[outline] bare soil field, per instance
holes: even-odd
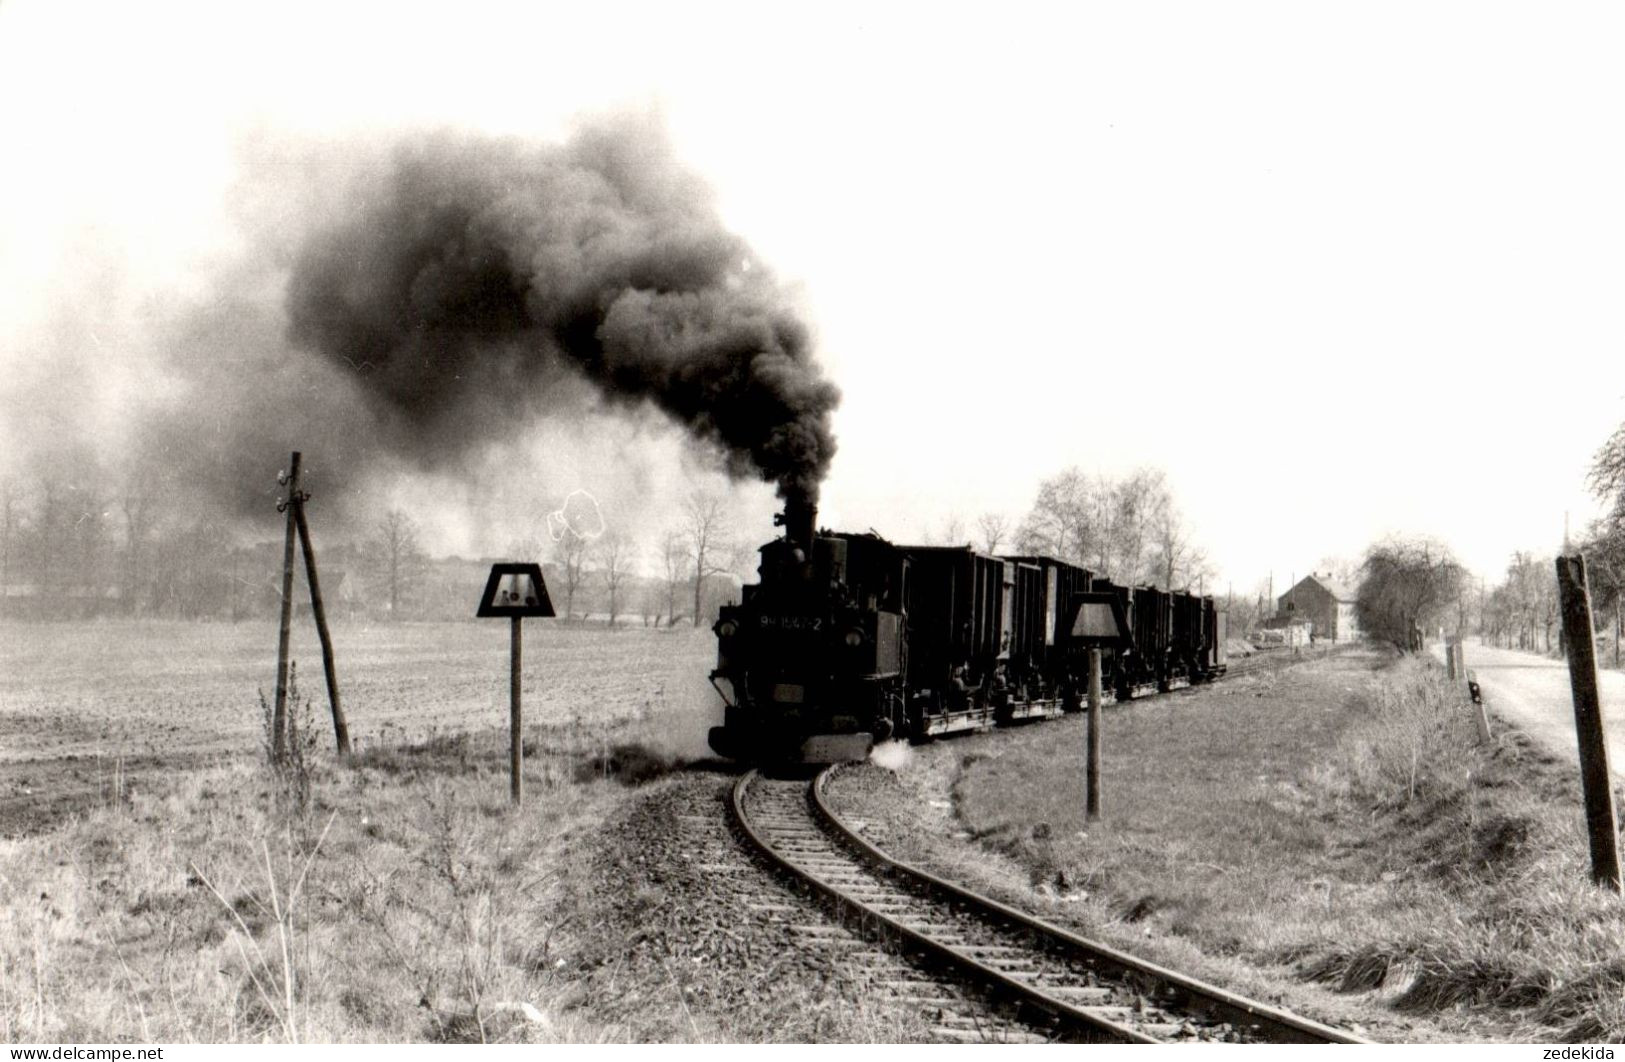
[[[0,836],[25,834],[168,771],[260,754],[264,724],[259,695],[270,698],[275,686],[276,628],[264,622],[235,624],[98,621],[84,624],[0,624]],[[615,740],[643,740],[676,755],[705,756],[705,728],[721,716],[716,695],[704,679],[715,654],[709,630],[567,626],[541,620],[525,624],[524,696],[527,739],[587,751]],[[354,745],[357,749],[420,741],[439,735],[506,729],[508,699],[508,624],[502,621],[433,624],[337,624],[333,630],[341,695]],[[315,721],[330,730],[319,648],[308,623],[296,624],[293,645],[301,700],[309,700]]]

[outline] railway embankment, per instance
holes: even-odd
[[[1431,665],[1365,650],[1234,677],[1217,685],[1106,710],[1102,819],[1091,823],[1083,815],[1084,725],[1081,719],[916,749],[895,771],[869,765],[838,776],[830,791],[845,812],[863,817],[873,838],[898,853],[1155,961],[1380,1040],[1587,1040],[1625,1035],[1625,942],[1617,898],[1590,886],[1578,794],[1565,769],[1502,723],[1494,746],[1479,746],[1461,698]]]

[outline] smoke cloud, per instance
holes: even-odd
[[[356,191],[354,212],[310,236],[296,254],[286,296],[290,340],[345,376],[362,397],[368,423],[395,453],[430,468],[504,438],[533,416],[601,403],[613,408],[653,407],[721,454],[729,474],[773,482],[781,495],[814,498],[835,450],[830,418],[840,396],[811,360],[810,335],[786,292],[722,224],[704,185],[676,161],[661,131],[647,119],[621,118],[587,127],[561,146],[443,134],[401,146]]]
[[[86,511],[113,513],[125,499],[151,498],[165,521],[206,524],[222,535],[278,533],[276,472],[300,449],[323,536],[366,534],[388,507],[407,506],[424,525],[430,548],[494,552],[547,533],[546,515],[579,488],[590,492],[620,528],[675,512],[688,485],[724,474],[774,484],[781,494],[814,494],[834,451],[829,419],[839,396],[812,361],[810,339],[793,297],[721,223],[708,188],[676,159],[657,122],[642,116],[588,121],[568,140],[549,144],[448,134],[384,132],[326,142],[251,131],[237,146],[235,177],[222,203],[200,206],[196,242],[176,242],[165,257],[145,258],[90,226],[65,249],[36,317],[0,321],[0,487],[37,499],[47,484],[82,486]],[[748,490],[740,499],[755,508],[767,500]]]

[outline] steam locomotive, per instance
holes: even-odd
[[[785,534],[760,548],[759,583],[744,586],[741,603],[722,608],[717,622],[718,658],[710,679],[724,700],[724,725],[710,729],[709,744],[720,755],[751,761],[833,762],[865,758],[876,743],[899,737],[920,741],[944,734],[1049,717],[1080,709],[1086,694],[1089,650],[1101,649],[1104,693],[1118,700],[1215,679],[1225,671],[1225,615],[1210,598],[1145,586],[1121,586],[1072,564],[1044,556],[991,556],[966,547],[898,546],[873,533],[818,531],[814,506],[792,497],[776,520]]]

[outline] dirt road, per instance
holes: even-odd
[[[1466,651],[1468,668],[1478,679],[1488,705],[1545,747],[1577,763],[1578,756],[1569,675],[1566,662],[1519,651],[1499,649],[1469,641]],[[1610,766],[1616,776],[1625,777],[1625,673],[1604,668],[1599,670]],[[1434,658],[1444,661],[1442,648],[1434,646]]]

